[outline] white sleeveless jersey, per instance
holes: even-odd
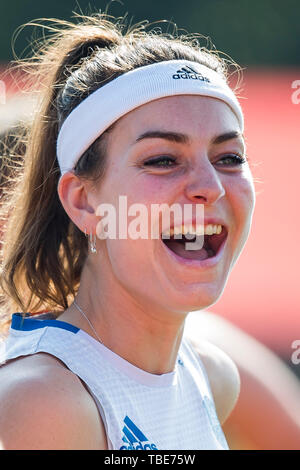
[[[180,346],[174,371],[160,375],[151,374],[135,366],[113,352],[82,330],[68,323],[53,319],[44,319],[46,316],[32,317],[16,313],[13,317],[9,335],[5,342],[0,363],[19,357],[41,352],[49,353],[59,359],[75,374],[83,381],[96,402],[106,430],[109,449],[122,450],[179,450],[200,449],[227,450],[228,446],[218,419],[206,372],[200,359],[184,335]]]

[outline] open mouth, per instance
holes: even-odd
[[[207,230],[204,235],[198,235],[191,233],[175,235],[172,230],[168,238],[163,238],[167,235],[162,235],[161,238],[164,244],[167,248],[178,256],[187,259],[199,260],[200,261],[215,257],[218,253],[220,249],[227,237],[228,232],[225,226],[219,226],[219,230],[213,230],[218,233],[206,234]],[[199,246],[204,245],[200,248],[197,248],[197,244]],[[203,239],[204,236],[204,243],[200,243]]]

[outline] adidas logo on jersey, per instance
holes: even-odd
[[[136,426],[127,415],[124,420],[125,425],[122,430],[124,434],[122,440],[125,444],[120,447],[120,450],[158,450],[155,444],[149,442],[148,438],[144,435],[140,429]]]
[[[210,82],[210,80],[206,77],[201,74],[202,73],[197,72],[194,70],[189,66],[185,66],[178,70],[177,73],[173,75],[173,79],[190,79],[199,80],[207,82]]]

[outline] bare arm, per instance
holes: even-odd
[[[77,377],[66,369],[46,362],[43,367],[33,367],[29,357],[16,361],[1,368],[0,373],[1,384],[0,389],[0,441],[3,449],[8,450],[69,450],[84,449],[91,450],[96,449],[100,450],[107,448],[105,431],[94,402]]]

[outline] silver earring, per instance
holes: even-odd
[[[88,239],[89,248],[91,253],[97,253],[96,246],[96,234],[94,235],[93,236],[91,232],[88,236],[85,227],[84,233],[85,231],[85,235]]]
[[[91,253],[97,253],[96,246],[96,234],[93,234],[91,232],[89,236],[90,240],[90,249]]]

